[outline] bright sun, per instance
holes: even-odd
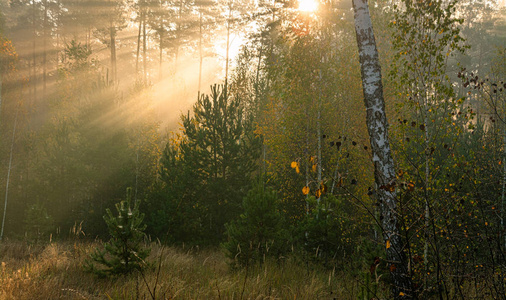
[[[313,12],[317,10],[318,6],[317,0],[298,0],[299,2],[299,10],[305,12]]]

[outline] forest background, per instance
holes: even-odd
[[[396,192],[396,215],[413,293],[419,297],[504,297],[506,289],[506,161],[506,13],[504,1],[466,0],[442,1],[380,0],[368,2],[383,75],[384,99],[393,158],[396,166],[396,179],[386,185],[376,186],[366,115],[351,1],[316,1],[316,6],[304,6],[297,1],[115,0],[0,0],[0,185],[2,225],[0,239],[34,245],[77,240],[91,241],[111,238],[103,216],[129,194],[144,216],[146,240],[182,248],[224,249],[234,267],[242,269],[272,259],[280,263],[292,256],[327,270],[346,269],[364,288],[359,297],[380,293],[375,286],[391,283],[387,275],[398,267],[384,256],[392,241],[384,239],[378,191]]]

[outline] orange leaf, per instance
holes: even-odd
[[[306,186],[304,187],[303,187],[302,191],[304,195],[310,194],[309,193],[310,190],[309,187]]]

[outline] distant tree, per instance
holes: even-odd
[[[117,78],[117,37],[118,33],[126,27],[126,2],[122,0],[105,0],[101,6],[95,8],[97,12],[95,16],[99,22],[95,25],[97,29],[95,33],[99,40],[110,49],[111,70],[110,77],[110,81],[116,82]]]
[[[170,3],[172,9],[175,13],[175,18],[173,34],[171,36],[168,41],[171,43],[174,50],[175,55],[174,62],[174,72],[177,73],[180,54],[181,50],[185,47],[190,46],[194,38],[196,33],[197,25],[196,17],[194,13],[194,0],[172,0]]]
[[[111,240],[104,245],[104,250],[98,250],[91,254],[91,260],[85,261],[85,269],[93,272],[100,276],[123,274],[129,273],[135,270],[139,270],[146,266],[146,259],[150,251],[142,245],[145,236],[144,231],[147,227],[143,223],[144,215],[139,212],[139,202],[132,203],[132,188],[127,188],[127,199],[116,204],[117,216],[113,215],[109,208],[104,218],[111,236]],[[97,263],[103,267],[97,268],[93,262]]]
[[[214,45],[211,41],[213,40],[212,37],[217,27],[217,22],[219,19],[219,10],[216,9],[216,3],[212,0],[195,0],[194,3],[198,12],[198,35],[199,67],[198,94],[200,97],[201,89],[202,75],[203,61],[204,57],[210,56],[210,54]]]
[[[170,5],[169,1],[163,0],[151,0],[147,2],[147,17],[142,16],[143,11],[141,9],[141,16],[139,16],[139,26],[143,25],[142,24],[142,19],[146,18],[149,25],[155,32],[157,36],[158,40],[159,56],[159,81],[162,77],[163,50],[169,46],[167,41],[170,37],[170,36],[174,31],[175,12]],[[140,34],[140,27],[139,32]]]

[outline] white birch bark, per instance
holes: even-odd
[[[396,299],[402,299],[411,298],[412,294],[410,276],[408,272],[407,262],[404,254],[402,240],[399,234],[396,207],[396,193],[386,186],[395,182],[395,169],[388,138],[388,126],[383,95],[381,70],[367,0],[353,0],[353,6],[355,13],[355,26],[361,69],[363,90],[367,116],[366,121],[371,143],[376,184],[379,188],[377,192],[377,199],[380,205],[382,229],[392,281],[392,296]]]

